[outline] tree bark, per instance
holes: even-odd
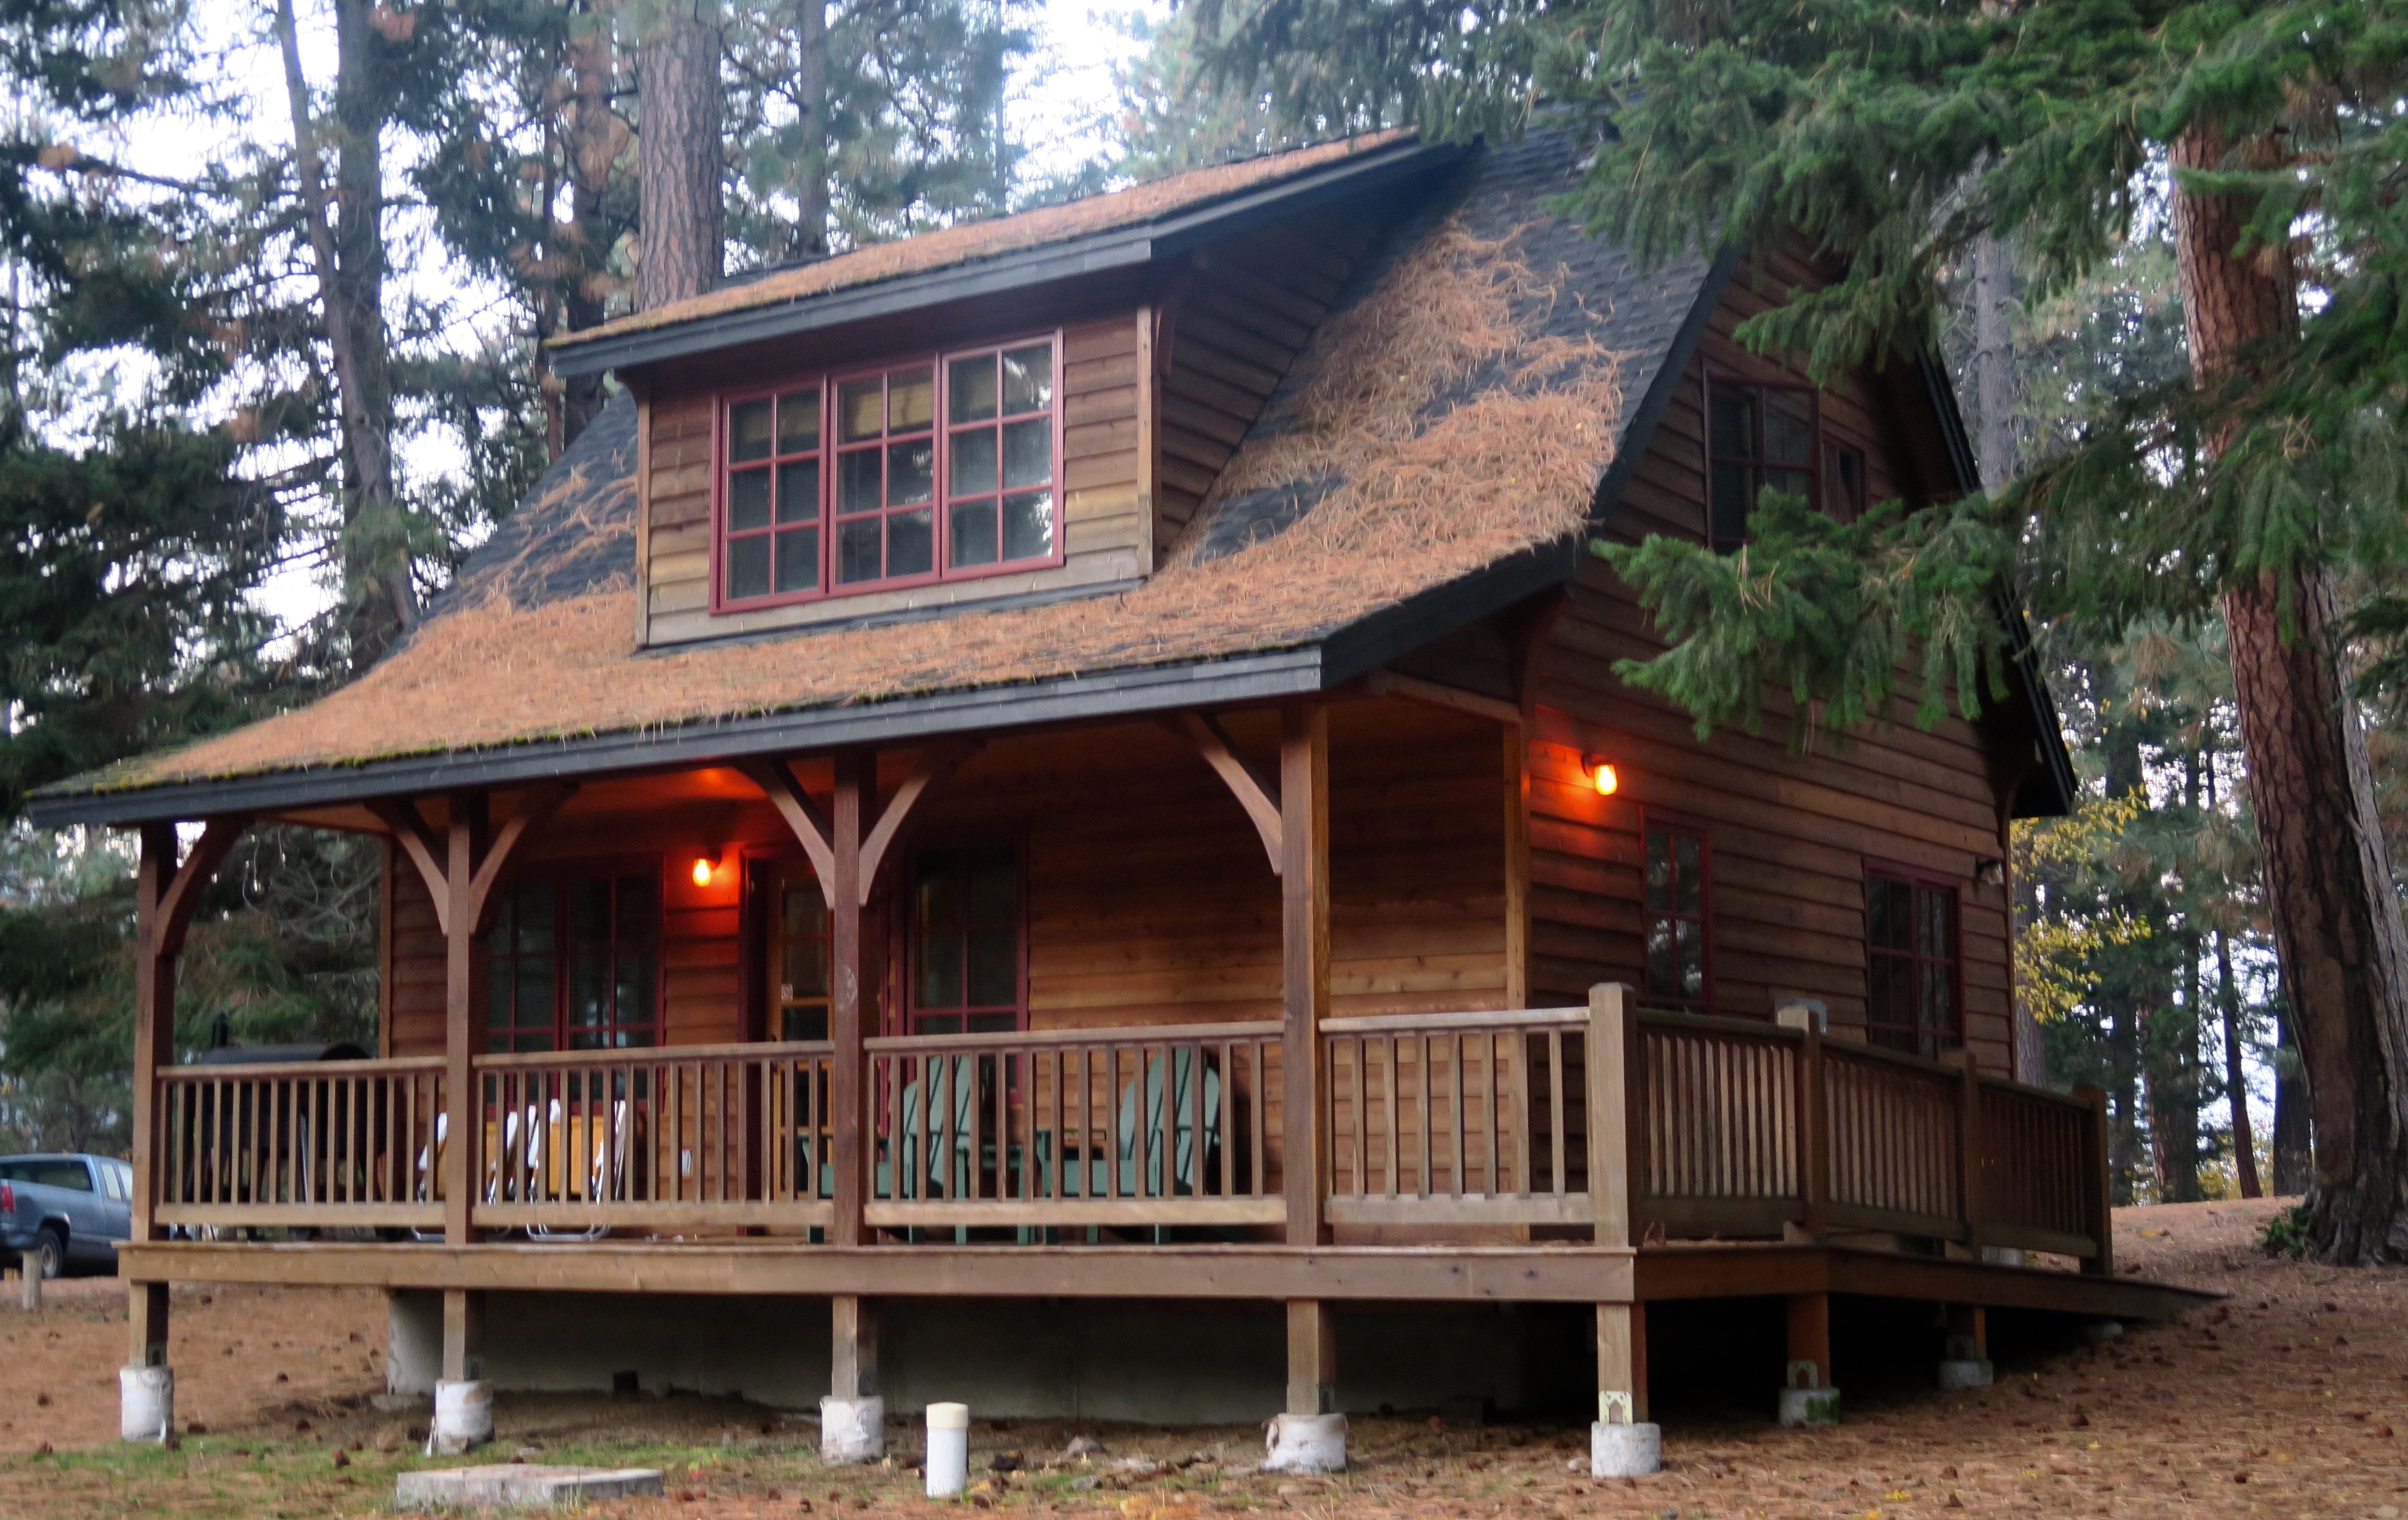
[[[569,217],[549,229],[552,263],[558,267],[557,330],[573,333],[597,325],[607,318],[605,263],[610,251],[604,232],[604,207],[612,171],[627,136],[626,125],[611,108],[612,45],[607,19],[588,12],[567,40],[566,62],[570,85],[560,154],[568,185]],[[549,373],[548,353],[538,343],[538,353],[550,413],[550,454],[555,460],[597,415],[606,400],[601,375],[595,373],[555,381]]]
[[[1976,451],[1985,486],[1995,491],[2015,476],[2018,462],[2014,413],[2014,350],[2011,323],[2012,283],[2010,250],[1997,235],[1985,233],[1974,243],[1975,392],[1978,419]]]
[[[645,309],[704,294],[715,287],[722,272],[724,250],[723,96],[719,76],[723,26],[717,0],[668,0],[638,53],[638,79],[640,108],[640,219],[638,268],[638,305]]]
[[[2231,665],[2275,944],[2301,1054],[2314,1117],[2315,1169],[2308,1195],[2312,1252],[2329,1263],[2361,1263],[2408,1257],[2408,936],[2386,863],[2365,738],[2337,661],[2337,605],[2329,576],[2312,567],[2233,587],[2223,599]],[[2296,280],[2286,245],[2237,252],[2251,207],[2244,196],[2194,194],[2177,187],[2174,238],[2195,382],[2209,390],[2253,377],[2265,352],[2297,337]],[[2177,170],[2232,167],[2234,147],[2214,122],[2196,122],[2176,140],[2172,157]],[[2277,163],[2275,144],[2243,144],[2239,162],[2269,168]]]
[[[2237,1183],[2243,1198],[2258,1198],[2263,1194],[2249,1109],[2248,1093],[2240,1030],[2238,988],[2231,959],[2229,937],[2219,928],[2214,937],[2227,1087]]]
[[[334,110],[336,186],[330,194],[324,177],[325,143],[315,117],[299,54],[293,0],[277,0],[276,24],[294,135],[296,176],[320,298],[322,325],[335,366],[344,486],[340,552],[350,606],[347,621],[353,667],[364,670],[416,621],[417,608],[406,534],[400,522],[393,475],[391,376],[381,302],[387,260],[382,235],[381,130],[385,113],[379,45],[366,0],[337,0],[337,64]]]
[[[799,206],[790,255],[797,259],[816,258],[828,253],[828,225],[831,198],[829,182],[832,138],[830,130],[826,14],[827,0],[797,0],[797,61],[796,93],[803,135],[803,151],[796,156],[795,193]]]

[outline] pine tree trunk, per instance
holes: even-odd
[[[2015,475],[2018,466],[2014,412],[2014,350],[2010,317],[2012,295],[2011,256],[2006,244],[1994,234],[1985,233],[1974,243],[1975,394],[1978,415],[1976,451],[1985,486],[1996,491]]]
[[[827,0],[796,0],[798,50],[796,89],[804,139],[803,151],[796,156],[795,186],[798,210],[791,252],[797,259],[821,257],[828,252],[828,225],[831,199],[829,179],[831,145],[826,24]]]
[[[2338,666],[2334,591],[2324,573],[2307,569],[2229,590],[2223,604],[2271,922],[2314,1110],[2315,1169],[2309,1195],[2313,1252],[2329,1263],[2360,1263],[2408,1256],[2408,935],[2386,864],[2365,739]],[[2242,196],[2176,194],[2176,251],[2194,377],[2205,388],[2249,377],[2258,351],[2296,337],[2296,285],[2286,248],[2234,252],[2251,208]],[[2231,167],[2230,145],[2212,124],[2194,124],[2174,145],[2177,168]]]
[[[2229,937],[2220,929],[2215,934],[2215,952],[2227,1088],[2238,1186],[2243,1198],[2258,1198],[2263,1195],[2250,1113],[2240,1029],[2238,988],[2231,959]]]
[[[640,107],[640,218],[638,269],[638,305],[644,309],[708,293],[722,274],[724,249],[723,95],[719,77],[723,27],[717,0],[667,0],[638,54],[638,78]]]
[[[279,0],[275,19],[294,134],[296,175],[319,294],[322,329],[335,367],[344,485],[341,550],[350,608],[347,622],[354,670],[372,665],[417,618],[409,552],[393,479],[391,379],[381,305],[386,257],[382,237],[381,129],[390,94],[367,0],[337,0],[337,70],[334,111],[336,183],[326,185],[322,157],[327,145],[315,116],[299,54],[293,0]]]
[[[569,189],[570,221],[554,235],[567,269],[559,294],[561,329],[572,333],[597,325],[607,317],[606,292],[602,280],[610,251],[602,225],[604,202],[625,134],[624,124],[610,107],[612,44],[607,21],[590,15],[567,42],[566,61],[570,80],[570,116],[563,137]],[[572,443],[600,410],[606,399],[601,374],[580,375],[559,383],[557,440],[553,456]]]

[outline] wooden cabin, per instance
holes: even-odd
[[[1646,271],[1548,209],[1576,171],[1564,140],[1472,151],[1392,135],[1326,144],[782,269],[561,340],[558,371],[612,373],[623,389],[390,657],[315,705],[39,794],[36,820],[142,832],[133,1363],[162,1364],[171,1280],[369,1283],[429,1309],[445,1380],[478,1376],[491,1294],[559,1304],[681,1294],[819,1305],[834,1397],[878,1391],[877,1318],[982,1300],[1242,1304],[1284,1321],[1286,1409],[1316,1413],[1345,1397],[1331,1326],[1359,1304],[1594,1305],[1597,1385],[1625,1418],[1646,1408],[1646,1304],[1705,1298],[1786,1298],[1790,1360],[1828,1384],[1832,1295],[1940,1302],[1974,1336],[1985,1306],[2148,1316],[2183,1298],[2112,1271],[2100,1100],[2017,1082],[2007,881],[2009,821],[2064,810],[2072,781],[2048,695],[2028,661],[1980,720],[1888,727],[1817,752],[1693,721],[1613,674],[1662,645],[1589,540],[1662,533],[1737,548],[1758,490],[1803,492],[1824,511],[1944,499],[1975,480],[1945,378],[1931,365],[1854,370],[1827,389],[1736,344],[1733,325],[1815,277],[1805,265],[1686,261]],[[298,1068],[190,1065],[173,1042],[175,957],[198,889],[241,828],[266,820],[378,833],[387,840],[378,1058]]]

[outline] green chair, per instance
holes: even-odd
[[[1168,1066],[1160,1054],[1147,1058],[1143,1120],[1140,1126],[1137,1081],[1125,1082],[1118,1105],[1116,1154],[1073,1154],[1064,1170],[1062,1197],[1150,1198],[1199,1194],[1199,1174],[1208,1169],[1220,1144],[1221,1075],[1197,1049],[1173,1048]],[[1040,1132],[1037,1140],[1040,1192],[1052,1196],[1053,1136]],[[1201,1076],[1202,1133],[1199,1138],[1196,1122],[1198,1071]],[[1144,1139],[1143,1174],[1140,1180],[1140,1134]],[[1159,1226],[1154,1232],[1158,1241],[1166,1233]]]

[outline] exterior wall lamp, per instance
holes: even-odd
[[[707,887],[710,885],[719,865],[719,855],[707,856],[697,855],[693,862],[691,868],[691,879],[696,887]]]
[[[1612,796],[1618,791],[1620,781],[1617,768],[1601,755],[1584,754],[1582,761],[1583,771],[1595,791],[1601,796]]]

